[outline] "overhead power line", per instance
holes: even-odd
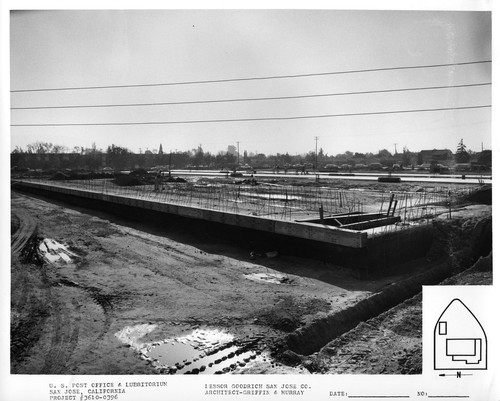
[[[285,100],[296,99],[342,96],[353,95],[387,93],[410,91],[432,90],[445,89],[461,88],[483,86],[491,85],[491,83],[480,83],[476,84],[465,84],[459,85],[437,86],[410,88],[388,89],[381,90],[361,91],[318,94],[270,97],[248,98],[224,99],[166,102],[137,103],[121,104],[82,105],[39,106],[21,107],[11,107],[11,110],[61,109],[88,108],[130,107],[151,106],[180,105],[197,104],[220,103],[255,101]]]
[[[409,113],[430,112],[458,110],[465,110],[485,108],[490,108],[492,105],[480,105],[476,106],[453,107],[447,108],[425,109],[404,110],[386,111],[373,112],[337,114],[299,116],[279,117],[246,118],[234,119],[193,120],[171,121],[128,122],[93,123],[57,123],[35,124],[11,124],[12,127],[40,127],[73,126],[115,126],[138,125],[158,125],[181,124],[215,123],[236,122],[265,121],[293,120],[304,119],[326,118],[376,115]]]
[[[218,83],[244,81],[263,80],[295,78],[334,75],[362,73],[412,69],[433,68],[470,65],[476,64],[491,63],[491,60],[485,60],[481,61],[477,61],[457,63],[436,64],[413,66],[405,66],[365,69],[314,73],[302,74],[256,77],[233,78],[210,80],[186,81],[161,83],[139,84],[117,85],[94,86],[72,87],[48,88],[26,89],[21,89],[11,90],[11,93],[31,92],[50,91],[83,90],[108,89],[143,87],[168,86],[181,85]]]

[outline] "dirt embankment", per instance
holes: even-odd
[[[415,276],[403,282],[392,285],[381,292],[361,301],[349,309],[329,316],[299,329],[288,336],[286,351],[279,349],[276,353],[289,364],[304,364],[314,371],[323,373],[418,374],[422,371],[422,359],[421,328],[422,324],[421,293],[418,289],[419,277]],[[435,242],[426,259],[426,263],[440,262],[434,265],[433,271],[424,273],[420,279],[420,289],[424,279],[437,280],[440,276],[442,285],[492,285],[492,271],[491,214],[483,207],[471,206],[455,212],[453,219],[437,219],[434,223]],[[405,299],[418,291],[418,294],[401,303],[401,299]],[[390,303],[398,305],[390,309],[386,306]],[[305,338],[314,338],[314,341],[305,342]],[[328,336],[331,340],[326,345]]]
[[[422,295],[421,293],[392,309],[374,318],[360,324],[354,329],[337,338],[321,349],[314,360],[316,368],[322,373],[355,373],[376,374],[380,373],[395,374],[422,374]],[[492,257],[491,252],[488,256],[482,257],[470,268],[443,281],[441,285],[492,285]]]

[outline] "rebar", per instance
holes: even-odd
[[[372,205],[369,210],[383,214],[390,213],[401,217],[401,227],[416,222],[427,222],[440,213],[463,201],[476,188],[451,186],[415,192],[405,191],[392,191],[388,202],[386,191],[366,191],[362,192],[345,189],[272,184],[250,185],[244,184],[212,183],[205,180],[184,183],[170,182],[164,183],[158,191],[154,191],[151,184],[132,186],[118,186],[110,179],[87,179],[62,181],[42,180],[25,180],[39,182],[58,187],[67,187],[97,193],[107,194],[171,204],[188,206],[233,213],[267,217],[280,220],[292,220],[298,217],[303,218],[307,215],[318,216],[318,212],[321,207],[324,216],[365,212],[365,205]],[[385,230],[400,229],[395,224]]]

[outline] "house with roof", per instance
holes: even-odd
[[[452,151],[448,149],[435,149],[431,150],[421,150],[418,157],[420,164],[427,164],[431,165],[440,164],[448,166],[452,164],[454,160]]]

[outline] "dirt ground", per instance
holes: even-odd
[[[422,374],[422,294],[420,293],[377,317],[361,323],[354,329],[337,338],[321,349],[314,361],[318,366],[319,371],[326,373],[400,374]],[[441,285],[492,285],[492,258],[491,254],[486,257],[482,257],[470,268],[443,281]]]
[[[321,261],[271,253],[251,258],[248,250],[209,233],[193,233],[178,227],[164,227],[128,221],[118,217],[80,208],[66,206],[30,196],[12,193],[11,336],[11,372],[21,374],[153,374],[161,372],[137,345],[158,344],[165,340],[188,335],[195,330],[218,330],[234,337],[234,344],[251,344],[258,356],[253,363],[239,365],[235,373],[308,373],[307,363],[284,365],[269,357],[269,350],[288,333],[313,321],[345,309],[379,291],[387,285],[410,277],[414,271],[368,280],[359,280],[353,271]],[[64,247],[58,254],[53,248],[43,260],[34,248],[49,247],[52,241]],[[405,348],[411,351],[418,340],[418,317],[415,317],[413,335],[417,333],[414,341]],[[124,333],[131,333],[127,341],[120,341]],[[419,306],[409,304],[410,311]],[[358,346],[368,349],[367,342]],[[323,372],[332,372],[323,365]],[[373,327],[366,322],[368,332]]]

